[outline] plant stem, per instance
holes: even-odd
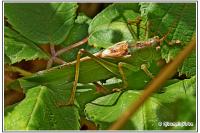
[[[80,46],[84,44],[88,41],[88,37],[87,37],[82,40],[67,47],[60,50],[55,53],[55,56],[61,55],[63,53],[68,51],[72,49]]]
[[[67,63],[63,60],[57,57],[51,57],[47,63],[47,68],[46,66],[47,69],[51,68],[51,67],[53,63],[53,61],[57,63],[58,64],[63,64]]]
[[[117,121],[113,123],[109,129],[110,130],[116,130],[122,128],[123,126],[128,120],[144,103],[152,94],[155,91],[167,80],[172,76],[174,75],[177,69],[183,62],[186,58],[192,51],[195,48],[196,44],[196,40],[195,35],[192,39],[192,41],[180,52],[174,60],[166,65],[159,73],[148,85],[144,90],[140,97],[136,100],[137,101],[132,102],[131,106],[121,115]]]
[[[50,45],[51,54],[52,56],[47,63],[47,68],[46,66],[47,69],[51,67],[54,61],[59,64],[62,64],[67,63],[65,61],[57,57],[58,56],[65,52],[66,52],[72,49],[80,46],[84,44],[88,41],[88,37],[87,37],[82,40],[67,47],[60,50],[56,52],[55,53],[55,49],[54,45]]]
[[[32,75],[32,73],[27,71],[15,66],[6,66],[5,69],[5,71],[17,72],[21,74],[23,76],[28,76]]]
[[[54,45],[50,45],[50,51],[52,56],[51,57],[48,61],[47,64],[47,68],[46,66],[47,69],[51,67],[53,63],[55,55],[55,49]]]
[[[63,60],[57,57],[54,57],[53,59],[56,63],[60,64],[64,64],[67,63]]]
[[[47,69],[51,68],[51,67],[53,63],[53,58],[52,57],[48,60],[47,65],[46,69],[47,67]]]

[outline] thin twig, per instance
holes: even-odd
[[[55,54],[56,54],[55,50],[55,46],[54,45],[50,45],[50,51],[52,56],[51,57],[47,63],[47,68],[46,66],[47,70],[49,68],[53,65]]]
[[[59,64],[64,64],[67,63],[63,60],[57,57],[54,57],[54,61]]]
[[[51,57],[47,63],[47,69],[51,68],[52,65],[54,61],[55,62],[58,64],[62,64],[60,65],[67,63],[65,61],[57,57]]]
[[[72,49],[80,46],[84,44],[88,41],[88,37],[87,37],[82,40],[67,47],[60,50],[55,53],[55,56],[58,56],[65,52],[66,52]]]
[[[51,67],[53,63],[53,58],[52,57],[48,60],[47,65],[46,69],[47,67],[47,69],[51,68]]]
[[[21,74],[23,76],[29,76],[33,74],[30,72],[15,66],[6,66],[5,69],[5,71],[17,72]]]
[[[65,61],[57,57],[58,56],[65,52],[66,52],[72,49],[80,46],[84,44],[88,41],[88,37],[87,37],[82,40],[67,47],[60,50],[56,52],[55,49],[54,45],[50,45],[51,54],[52,56],[47,63],[47,69],[51,67],[54,61],[55,62],[59,64],[62,64],[67,63]]]
[[[56,53],[55,50],[55,46],[54,45],[50,45],[51,54],[54,58]]]
[[[152,94],[155,91],[167,80],[172,76],[174,75],[177,69],[183,62],[186,58],[192,51],[195,48],[196,44],[196,40],[195,36],[194,36],[188,46],[181,51],[174,60],[166,65],[159,73],[148,85],[139,98],[131,104],[131,106],[121,115],[117,121],[113,123],[109,129],[110,130],[116,130],[122,128],[123,126],[128,120],[143,104]]]

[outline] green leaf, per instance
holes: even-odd
[[[99,97],[104,96],[105,94],[105,93],[107,94],[112,93],[113,88],[117,88],[122,85],[121,82],[121,80],[115,78],[109,79],[103,84],[104,89],[107,91],[104,93],[100,91],[101,90],[97,90],[101,88],[97,88],[95,85],[89,84],[78,84],[76,93],[76,97],[79,107],[79,111],[82,116],[85,116],[84,112],[85,106],[86,104],[91,102]]]
[[[11,64],[13,64],[19,62],[23,60],[33,60],[38,58],[39,59],[48,59],[48,55],[44,52],[35,44],[31,41],[25,38],[13,30],[7,27],[4,28],[4,32],[5,38],[4,37],[5,50],[5,56],[9,59]]]
[[[168,129],[175,130],[194,130],[196,129],[195,125],[196,125],[196,85],[196,78],[194,75],[192,78],[180,81],[176,83],[165,87],[165,93],[161,94],[155,94],[154,97],[157,97],[159,100],[161,102],[168,108],[170,109],[172,114],[174,114],[173,121],[185,122],[189,122],[193,124],[193,126],[186,126],[182,127],[180,126],[168,127]]]
[[[187,107],[191,108],[193,114],[195,114],[195,104],[195,100],[190,100],[191,105],[185,100],[189,97],[194,97],[195,87],[195,76],[194,78],[183,80],[165,87],[165,92],[160,94],[155,94],[146,101],[145,103],[130,120],[126,126],[122,129],[134,130],[133,129],[137,130],[150,129],[162,129],[165,127],[159,127],[157,122],[172,121],[178,121],[183,120],[187,121],[187,119],[195,121],[194,115],[190,115],[190,116],[183,119],[176,113],[179,108],[172,109],[177,101],[181,99],[185,99],[184,101],[187,106]],[[105,96],[99,98],[95,100],[90,103],[86,104],[85,112],[89,120],[91,120],[100,125],[100,129],[105,129],[109,127],[129,106],[129,105],[139,97],[142,91],[128,90],[129,91],[115,93]],[[181,112],[180,115],[184,115]],[[178,106],[183,106],[182,104]]]
[[[4,55],[4,64],[11,64],[11,61],[9,57],[5,54]]]
[[[90,24],[89,30],[89,33],[91,33],[95,31],[100,29],[102,25],[108,25],[114,21],[121,22],[127,22],[127,20],[134,20],[137,15],[138,17],[139,13],[139,7],[137,3],[116,3],[109,6],[100,13],[94,17],[94,18]]]
[[[126,40],[133,40],[133,38],[129,29],[126,23],[122,22],[112,22],[114,23],[110,23],[110,25],[106,27],[107,26],[103,27],[99,30],[94,31],[89,37],[88,43],[93,46],[95,47],[99,47],[106,48],[113,45],[114,44],[121,41]]]
[[[70,30],[73,26],[76,13],[77,5],[78,4],[72,3],[5,3],[4,8],[5,6],[5,15],[8,19],[8,21],[13,27],[15,29],[21,34],[33,41],[39,44],[48,44],[46,43],[55,44],[59,44],[64,41],[64,40],[67,36],[68,35]]]
[[[85,105],[90,102],[103,95],[104,94],[99,93],[96,91],[96,87],[93,85],[84,84],[80,84],[77,86],[76,97],[79,107],[79,111],[80,115],[84,116],[85,115],[84,113]]]
[[[168,86],[164,87],[165,93],[159,94],[155,94],[154,96],[158,98],[162,103],[171,103],[177,100],[177,99],[189,97],[187,96],[193,96],[195,95],[196,87],[196,78],[194,75],[192,78],[183,80]]]
[[[87,104],[85,110],[88,117],[88,119],[92,120],[98,124],[102,125],[102,123],[110,123],[109,125],[117,119],[127,108],[132,102],[133,101],[137,99],[140,94],[140,92],[129,90],[120,95],[120,93],[116,93],[99,98],[91,103]],[[158,100],[154,98],[150,98],[135,115],[135,116],[131,118],[128,125],[123,129],[132,130],[155,129],[160,129],[158,125],[158,123],[160,120],[158,114],[157,116],[157,112],[159,112],[159,109],[163,110],[167,109],[161,104],[160,104]],[[165,115],[170,118],[172,117],[168,111],[165,111]],[[115,102],[118,97],[119,97],[116,104]]]
[[[183,63],[182,65],[178,70],[181,76],[181,74],[186,74],[186,76],[190,77],[196,75],[196,52],[194,49],[190,56],[187,58],[186,59]]]
[[[83,13],[79,13],[75,21],[75,23],[81,24],[85,23],[89,25],[91,23],[92,19],[87,16]]]
[[[70,106],[61,108],[61,107],[56,106],[56,100],[57,100],[56,96],[59,97],[59,96],[54,94],[54,92],[50,89],[44,86],[36,86],[38,87],[30,88],[26,93],[26,97],[19,103],[13,106],[12,106],[5,110],[5,120],[4,118],[5,126],[5,130],[67,130],[73,130],[78,129],[80,128],[79,121],[79,117],[77,109],[75,106]]]
[[[127,25],[128,21],[133,20],[140,16],[139,8],[138,4],[134,3],[128,3],[130,4],[122,3],[116,3],[109,6],[100,13],[94,18],[90,24],[89,31],[90,34],[88,42],[91,45],[97,47],[101,47],[106,48],[112,45],[117,42],[127,40],[127,41],[132,40],[136,40],[137,38],[136,33],[132,33],[131,31],[134,30],[132,31],[136,30],[137,27],[133,25],[134,26]]]

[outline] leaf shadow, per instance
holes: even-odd
[[[107,104],[99,104],[92,102],[90,102],[90,104],[97,105],[97,106],[110,107],[116,105],[119,100],[119,99],[121,96],[125,91],[126,90],[122,90],[122,91],[116,93],[119,93],[116,99],[112,101],[114,101],[114,102],[110,104],[105,105]]]

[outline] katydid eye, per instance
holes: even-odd
[[[111,49],[111,52],[118,52],[114,49]]]

